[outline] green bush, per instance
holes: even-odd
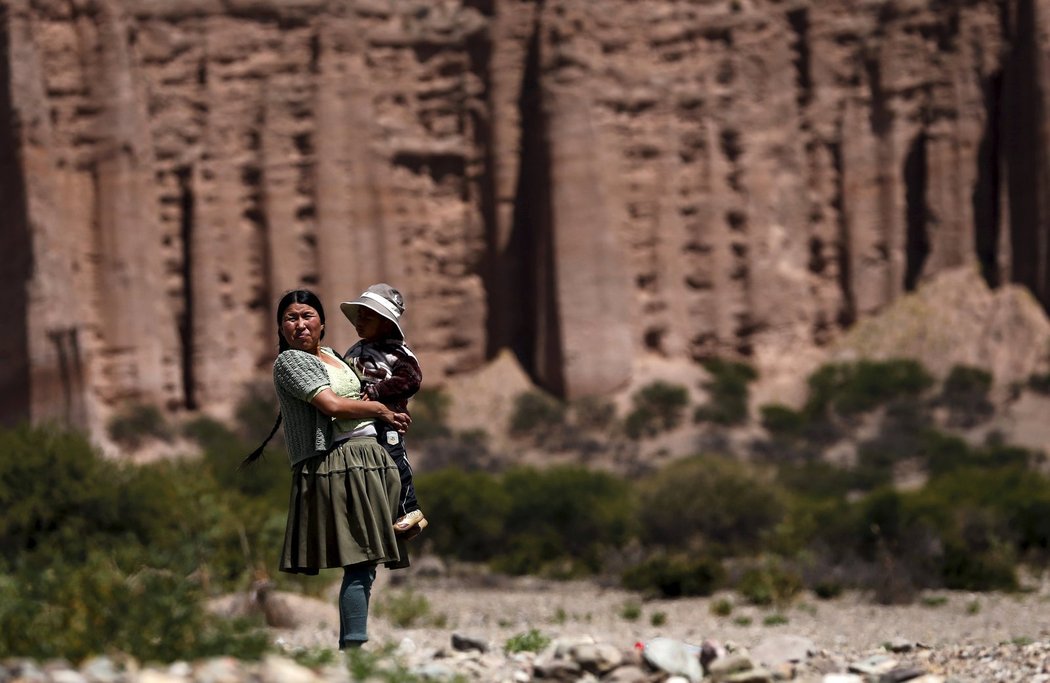
[[[844,589],[843,583],[839,580],[833,579],[820,579],[813,583],[812,589],[815,595],[822,600],[829,600],[840,596]]]
[[[861,360],[855,363],[828,364],[823,366],[808,378],[809,394],[805,411],[812,417],[822,416],[831,411],[843,416],[851,416],[869,411],[894,399],[918,396],[933,384],[933,378],[919,362],[908,359],[882,361]]]
[[[688,392],[683,386],[657,381],[640,388],[632,397],[633,407],[626,417],[624,425],[627,436],[633,439],[654,436],[677,427],[681,422],[683,413],[689,402]]]
[[[734,606],[732,601],[726,598],[721,598],[712,602],[709,607],[709,612],[713,615],[723,617],[729,616],[733,612]]]
[[[762,606],[776,605],[781,606],[788,604],[801,592],[803,585],[800,575],[776,559],[767,559],[746,569],[736,583],[736,590],[751,604]]]
[[[619,477],[574,466],[557,466],[543,470],[516,468],[504,474],[500,483],[510,501],[505,530],[509,540],[506,560],[514,557],[514,561],[503,566],[519,574],[538,571],[552,562],[570,561],[574,570],[591,572],[599,570],[605,552],[623,545],[632,534],[635,515],[634,500],[627,482]]]
[[[766,430],[775,435],[792,437],[801,435],[806,425],[806,418],[802,413],[780,404],[768,404],[760,407],[761,423]]]
[[[1026,386],[1034,392],[1045,395],[1050,395],[1050,372],[1046,373],[1039,373],[1031,375],[1026,382]]]
[[[504,646],[505,652],[509,654],[520,652],[540,652],[550,644],[551,639],[534,628],[526,632],[520,633],[513,636],[507,640]]]
[[[431,680],[429,676],[416,674],[408,667],[396,651],[396,645],[388,644],[374,650],[368,650],[361,648],[345,651],[346,661],[351,681],[367,681],[371,683],[424,683]],[[464,683],[458,676],[450,680],[450,683]]]
[[[0,653],[44,659],[61,658],[76,662],[90,656],[115,651],[123,652],[145,661],[167,662],[223,655],[249,659],[259,658],[268,648],[268,637],[260,624],[238,621],[227,622],[208,613],[204,605],[205,596],[198,582],[168,570],[143,566],[129,575],[102,553],[92,552],[81,565],[57,561],[45,569],[27,567],[0,582]]]
[[[120,470],[115,463],[101,459],[83,437],[73,433],[44,427],[34,428],[24,426],[11,430],[0,430],[0,534],[1,561],[7,565],[23,553],[45,548],[72,562],[83,561],[93,536],[101,529],[122,529],[125,523],[121,516],[119,493],[116,486]]]
[[[585,397],[572,402],[572,412],[575,423],[581,430],[605,432],[613,423],[616,416],[615,406],[607,399],[596,397]]]
[[[988,397],[993,381],[992,373],[980,368],[956,364],[951,370],[942,387],[940,403],[948,408],[950,416],[949,425],[957,427],[966,428],[971,427],[990,417],[994,412],[994,407]]]
[[[922,454],[926,462],[928,472],[934,477],[944,475],[959,469],[981,468],[985,469],[1016,468],[1026,469],[1037,456],[1032,452],[1021,447],[1007,445],[993,439],[983,446],[973,447],[961,438],[928,429],[922,436]]]
[[[416,476],[415,483],[420,499],[425,502],[428,516],[441,521],[429,527],[425,533],[435,552],[442,555],[468,561],[487,561],[504,547],[507,540],[505,527],[511,506],[511,499],[497,478],[482,472],[467,472],[453,467],[432,472],[421,473]]]
[[[421,388],[419,392],[412,398],[409,406],[412,418],[412,424],[409,432],[412,439],[423,441],[434,438],[451,436],[451,431],[447,424],[449,411],[451,406],[451,398],[440,389]]]
[[[704,383],[704,387],[708,394],[708,401],[705,405],[698,407],[694,414],[694,421],[708,421],[723,425],[731,425],[743,423],[748,416],[749,383],[757,378],[757,373],[751,365],[715,358],[704,360],[703,365],[711,376],[710,380]]]
[[[830,498],[843,497],[857,487],[857,475],[851,470],[823,461],[812,461],[800,463],[784,463],[777,468],[777,480],[780,485],[795,494],[811,498]]]
[[[537,391],[527,391],[516,396],[513,409],[510,418],[509,430],[511,435],[518,437],[530,436],[535,437],[541,437],[545,434],[555,430],[565,423],[565,409],[563,404],[548,394]]]
[[[231,587],[251,571],[253,562],[273,567],[281,542],[266,520],[287,505],[284,492],[280,500],[253,500],[217,484],[206,462],[184,459],[139,466],[108,461],[95,452],[82,436],[56,430],[22,428],[0,432],[0,451],[9,456],[0,460],[0,546],[5,547],[4,560],[62,557],[64,562],[82,562],[91,551],[109,552],[125,571],[133,571],[139,550],[147,548],[153,563],[184,575],[201,572],[218,587]],[[245,544],[267,556],[247,557],[244,552]]]
[[[147,439],[169,439],[172,435],[172,431],[164,416],[156,406],[144,404],[136,404],[130,406],[110,420],[108,427],[108,432],[111,439],[119,445],[133,449],[137,448]]]
[[[654,593],[659,596],[669,598],[688,596],[709,596],[722,585],[725,573],[720,563],[712,558],[687,556],[682,554],[658,554],[624,571],[621,579],[623,586],[628,589],[646,593]]]
[[[759,548],[762,541],[781,519],[784,512],[783,494],[774,484],[766,480],[747,464],[725,458],[704,456],[690,458],[671,464],[639,483],[641,539],[646,544],[668,547],[700,545],[714,552],[748,552]]]
[[[628,600],[622,607],[620,613],[621,618],[627,621],[637,621],[640,617],[642,613],[641,605],[636,600]]]
[[[383,617],[399,628],[406,628],[423,625],[430,618],[431,610],[430,604],[426,597],[411,590],[405,591],[393,591],[385,592],[375,606],[375,616]]]

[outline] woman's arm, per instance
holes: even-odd
[[[329,388],[325,388],[309,402],[323,413],[338,419],[350,419],[377,418],[388,423],[400,432],[404,432],[411,422],[410,416],[406,413],[395,412],[383,404],[375,401],[350,399],[341,397]]]

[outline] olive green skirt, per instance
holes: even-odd
[[[400,491],[400,480],[397,467],[373,436],[349,439],[327,452],[294,465],[288,516],[279,570],[292,573],[315,574],[321,569],[341,567],[364,562],[384,563],[391,568],[407,566],[407,557],[393,529]]]

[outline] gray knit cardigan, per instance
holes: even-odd
[[[330,386],[330,380],[323,361],[311,354],[290,348],[280,353],[274,363],[274,383],[283,417],[283,427],[290,463],[293,467],[299,462],[329,450],[333,439],[333,419],[314,407],[310,402],[322,389]]]

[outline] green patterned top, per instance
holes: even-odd
[[[284,432],[290,464],[294,466],[301,461],[327,451],[331,448],[334,435],[348,431],[369,421],[361,420],[336,421],[313,406],[310,401],[326,388],[332,388],[337,394],[349,398],[360,398],[360,383],[354,375],[353,381],[335,368],[336,382],[329,374],[328,365],[316,356],[299,350],[289,349],[280,353],[274,363],[274,383],[283,416]],[[322,347],[321,351],[338,358],[334,351],[327,347]]]

